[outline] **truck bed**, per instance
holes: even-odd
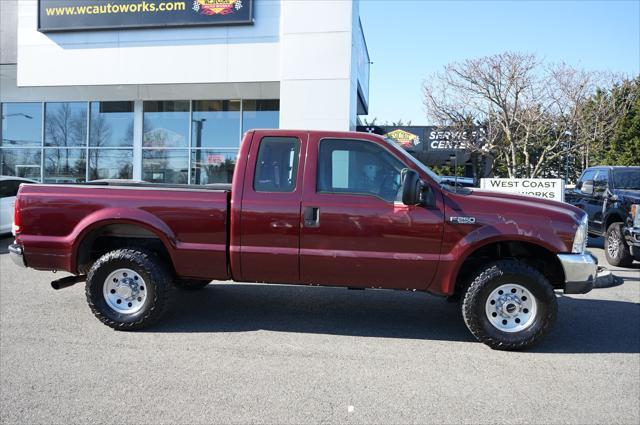
[[[98,237],[146,238],[161,242],[176,268],[175,272],[179,277],[228,279],[228,234],[230,185],[190,186],[174,186],[140,182],[100,181],[80,185],[23,185],[19,193],[21,217],[19,240],[24,246],[25,260],[28,266],[39,269],[57,269],[79,274],[83,262],[89,254],[83,247],[83,242]]]

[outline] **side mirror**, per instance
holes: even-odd
[[[401,174],[402,184],[402,202],[406,205],[418,205],[422,203],[423,184],[417,172],[408,168],[403,169]]]
[[[587,180],[582,183],[581,188],[581,192],[586,194],[591,195],[594,193],[594,181],[592,180]]]

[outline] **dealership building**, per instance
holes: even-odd
[[[370,61],[360,19],[358,1],[209,0],[1,0],[0,5],[0,98],[2,118],[0,153],[1,174],[22,176],[53,183],[119,178],[183,184],[230,182],[242,134],[251,128],[293,128],[339,130],[356,130],[358,115],[367,114]]]

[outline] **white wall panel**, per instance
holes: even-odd
[[[205,27],[53,33],[43,34],[37,31],[37,1],[27,0],[19,2],[18,45],[18,85],[23,86],[119,85],[126,84],[171,84],[278,81],[280,68],[279,46],[280,2],[271,0],[255,0],[255,25],[231,27]],[[241,56],[263,61],[248,67],[247,60],[237,60]],[[42,64],[47,64],[47,72],[42,72]]]
[[[282,67],[281,78],[285,80],[292,79],[332,79],[349,78],[350,72],[351,37],[349,32],[330,32],[328,33],[292,33],[284,35],[282,41]]]
[[[351,1],[339,0],[299,0],[289,1],[285,0],[286,3],[282,9],[282,34],[297,33],[351,32],[351,18],[350,5]]]

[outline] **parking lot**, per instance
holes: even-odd
[[[85,303],[83,283],[57,292],[48,283],[61,275],[16,267],[5,252],[10,239],[0,240],[0,422],[5,423],[399,423],[640,423],[640,265],[636,262],[633,269],[613,269],[626,280],[623,286],[595,290],[586,295],[566,296],[559,294],[559,319],[553,331],[541,345],[528,352],[497,352],[475,341],[465,327],[456,304],[422,293],[216,283],[199,292],[179,292],[172,312],[155,328],[141,332],[116,332],[96,321]],[[590,249],[605,263],[599,239],[592,241]]]

